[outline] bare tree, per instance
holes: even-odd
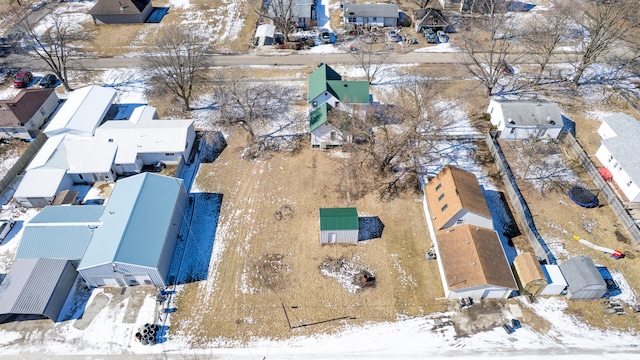
[[[228,125],[237,125],[247,131],[253,144],[261,140],[260,131],[273,124],[288,111],[291,101],[290,91],[272,82],[259,81],[243,71],[237,71],[231,72],[220,70],[216,76],[217,84],[214,90],[218,108],[220,109],[222,122]]]
[[[363,36],[360,36],[356,42],[351,45],[348,50],[351,55],[356,61],[359,67],[363,69],[367,77],[367,81],[371,84],[378,73],[384,64],[390,53],[390,48],[385,46],[384,41],[380,41],[377,37],[367,35]]]
[[[420,9],[421,8],[426,8],[427,6],[431,1],[429,0],[413,0],[410,2],[412,2],[418,5]]]
[[[562,42],[568,23],[569,15],[571,8],[567,4],[561,1],[556,1],[553,6],[553,10],[543,17],[536,16],[531,18],[525,26],[528,29],[524,35],[523,41],[525,48],[530,56],[539,67],[534,82],[538,86],[546,68],[553,56],[554,52]]]
[[[295,5],[295,0],[271,0],[268,6],[262,9],[260,15],[271,20],[278,31],[282,32],[285,43],[289,42],[289,35],[292,31],[294,27],[293,23],[293,13]]]
[[[70,61],[74,58],[78,58],[81,54],[80,50],[73,45],[78,42],[90,40],[91,33],[82,31],[71,17],[63,15],[50,16],[45,17],[44,21],[50,22],[49,26],[42,32],[31,19],[29,16],[23,17],[23,19],[18,25],[18,29],[22,34],[22,38],[30,54],[46,63],[48,68],[59,78],[67,91],[71,91],[68,75],[69,65]]]
[[[582,0],[580,1],[572,1],[575,10],[571,12],[575,21],[584,28],[581,47],[576,60],[576,72],[573,78],[574,85],[578,86],[586,69],[591,65],[601,60],[603,56],[611,52],[613,48],[623,42],[634,40],[630,37],[635,36],[633,30],[638,28],[640,24],[640,2],[632,0],[592,1]]]
[[[462,47],[463,53],[466,57],[465,65],[468,70],[483,86],[487,95],[491,95],[499,81],[505,77],[510,71],[509,62],[514,63],[518,61],[518,56],[512,55],[507,62],[507,57],[514,48],[515,29],[513,19],[505,9],[505,4],[496,0],[476,0],[476,2],[482,1],[487,10],[487,15],[476,16],[471,19],[471,27],[462,37]]]
[[[191,110],[191,102],[195,88],[205,67],[203,55],[208,39],[204,37],[199,28],[182,28],[174,25],[165,29],[154,45],[148,49],[147,69],[151,77],[151,82],[157,86],[164,87],[180,99],[186,112]]]

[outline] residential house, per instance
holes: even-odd
[[[509,298],[518,288],[497,233],[492,229],[466,224],[437,231],[434,244],[446,299],[454,299],[469,297],[476,299],[485,298]]]
[[[565,294],[567,287],[567,283],[560,269],[559,265],[541,265],[547,280],[547,285],[538,295],[561,295]]]
[[[548,284],[547,279],[540,263],[534,253],[530,252],[524,252],[515,257],[513,264],[514,270],[521,289],[528,294],[538,295],[545,289]]]
[[[77,275],[71,261],[62,259],[35,258],[35,259],[17,259],[0,285],[0,322],[14,315],[34,315],[48,318],[54,321],[58,320],[64,304],[71,291]]]
[[[451,165],[447,165],[432,179],[425,185],[424,192],[429,209],[432,223],[436,231],[457,225],[470,224],[486,228],[493,229],[493,223],[490,212],[479,184],[475,175],[471,173]]]
[[[24,89],[17,94],[12,100],[0,100],[0,138],[31,140],[35,138],[42,126],[56,110],[59,104],[59,100],[54,89]]]
[[[118,286],[122,287],[140,285],[166,286],[168,282],[168,274],[175,247],[184,218],[184,213],[189,199],[182,179],[168,177],[151,173],[144,173],[125,178],[117,181],[100,219],[102,223],[95,231],[77,270],[87,283],[92,287],[105,286]]]
[[[605,281],[591,259],[587,257],[582,256],[572,258],[559,265],[559,267],[567,283],[567,298],[572,299],[600,299],[607,291],[607,286]]]
[[[449,25],[449,23],[443,14],[441,10],[433,8],[423,8],[421,9],[413,10],[413,14],[414,24],[416,32],[421,33],[426,29],[430,29],[435,32],[440,31],[444,31]]]
[[[40,208],[51,204],[55,198],[56,194],[61,191],[69,189],[73,186],[73,181],[70,176],[66,173],[66,169],[52,168],[41,168],[27,171],[21,180],[14,194],[14,198],[22,207],[33,207]]]
[[[153,10],[153,6],[151,0],[100,0],[90,9],[89,13],[92,17],[95,24],[116,24],[139,23],[143,23],[149,16]]]
[[[320,244],[343,243],[358,243],[359,223],[358,215],[356,208],[319,208],[320,228]]]
[[[346,28],[352,28],[357,26],[374,27],[395,27],[399,17],[399,11],[397,5],[393,4],[369,3],[363,4],[345,3],[343,7],[343,21]]]
[[[629,115],[621,113],[617,113],[605,117],[597,131],[601,138],[601,144],[594,156],[599,160],[603,167],[610,171],[611,176],[617,187],[624,195],[628,202],[635,203],[640,201],[640,160],[634,150],[640,148],[640,124],[636,119]]]
[[[26,259],[48,258],[70,260],[77,265],[84,255],[95,230],[102,224],[101,219],[105,207],[101,205],[73,205],[69,206],[46,206],[24,225],[23,234],[15,256],[15,260]]]
[[[503,140],[522,140],[531,138],[543,140],[557,139],[563,128],[563,122],[560,107],[556,104],[551,102],[539,100],[491,100],[487,111],[491,117],[491,124],[497,127],[498,134],[497,137]]]
[[[296,28],[307,29],[317,25],[317,17],[315,4],[315,0],[271,0],[271,4],[269,8],[269,12],[270,16],[277,16],[277,15],[289,13],[291,22]]]
[[[354,81],[344,80],[336,71],[326,64],[322,63],[308,78],[308,102],[310,106],[310,122],[311,144],[315,147],[325,148],[329,146],[339,146],[346,138],[343,133],[343,129],[329,122],[329,113],[336,110],[345,112],[350,117],[364,116],[366,108],[371,101],[371,97],[369,93],[369,83],[365,81]]]

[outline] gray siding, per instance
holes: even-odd
[[[607,288],[606,283],[598,271],[591,259],[587,257],[575,257],[558,266],[562,272],[568,285],[567,290],[567,297],[570,299],[600,299],[605,293]]]
[[[162,252],[158,264],[158,271],[164,282],[166,282],[170,267],[173,257],[178,237],[184,218],[183,213],[184,215],[188,200],[188,196],[184,187],[181,187],[179,196],[176,202],[171,222]]]
[[[63,272],[58,281],[46,307],[45,311],[45,315],[55,322],[57,320],[64,304],[78,275],[74,267],[72,265],[70,260],[65,264]]]
[[[320,232],[320,240],[321,244],[336,243],[358,243],[358,230],[325,230]],[[332,242],[332,238],[336,239]]]
[[[125,276],[147,276],[151,279],[153,286],[164,286],[165,282],[157,269],[132,265],[130,264],[116,263],[116,272],[113,271],[113,265],[110,263],[80,270],[79,271],[80,274],[90,286],[94,287],[105,286],[122,286],[122,283],[117,283],[121,285],[116,285],[117,279],[127,282]],[[124,286],[133,286],[130,284],[125,282]]]

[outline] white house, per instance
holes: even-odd
[[[16,138],[27,140],[35,138],[42,126],[56,110],[59,104],[59,100],[54,89],[25,89],[20,92],[11,100],[0,100],[0,138],[7,138],[11,139]]]
[[[102,224],[96,229],[77,270],[87,283],[92,287],[105,286],[118,286],[123,287],[141,285],[166,286],[169,271],[188,200],[188,196],[182,179],[164,176],[151,173],[145,173],[118,180],[100,218]]]
[[[497,127],[499,134],[499,139],[514,140],[521,140],[529,138],[544,139],[557,139],[563,127],[563,122],[560,107],[556,104],[551,102],[539,100],[491,100],[487,112],[491,117],[491,124]]]
[[[398,7],[394,4],[372,3],[361,4],[345,3],[343,9],[343,20],[345,27],[364,26],[392,27],[396,26],[399,15]]]
[[[601,137],[601,144],[595,155],[602,165],[611,172],[613,179],[625,196],[629,202],[640,202],[640,159],[637,155],[637,149],[640,149],[640,124],[636,119],[629,115],[621,113],[617,113],[604,118],[597,132]]]
[[[70,189],[73,185],[73,181],[70,176],[66,173],[66,169],[50,168],[38,168],[26,172],[14,194],[14,198],[21,206],[28,207],[43,207],[51,204],[54,199],[56,194],[60,191]]]
[[[57,135],[64,133],[91,136],[103,120],[116,96],[116,90],[112,88],[101,87],[93,85],[76,90],[70,94],[68,98],[60,108],[45,128],[44,133],[49,136]]]
[[[112,142],[105,141],[92,137],[87,138],[73,138],[67,139],[63,142],[66,152],[69,165],[67,173],[72,179],[75,184],[93,184],[98,181],[111,182],[115,181],[116,177],[114,166],[114,160],[116,156],[117,149],[117,145]]]

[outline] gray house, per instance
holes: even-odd
[[[320,208],[320,240],[321,244],[334,243],[358,243],[359,223],[358,216],[356,208]]]
[[[607,289],[606,283],[591,259],[587,257],[575,257],[559,265],[561,271],[567,283],[567,297],[570,299],[599,299],[606,293]]]
[[[5,278],[0,285],[0,313],[3,321],[12,315],[38,315],[56,321],[76,279],[77,274],[71,262],[63,259],[41,259],[22,259],[16,260]]]
[[[123,287],[139,285],[165,286],[175,247],[183,220],[188,198],[182,179],[164,176],[151,173],[143,173],[117,181],[112,193],[101,217],[102,224],[96,229],[78,268],[80,274],[90,286],[115,286]]]
[[[346,28],[352,28],[356,26],[367,26],[390,27],[396,26],[399,16],[399,11],[397,5],[393,4],[355,4],[350,3],[344,4],[343,13],[343,21]]]
[[[143,23],[149,16],[153,9],[151,0],[98,0],[97,4],[88,12],[93,18],[94,24],[115,24],[138,23]]]

